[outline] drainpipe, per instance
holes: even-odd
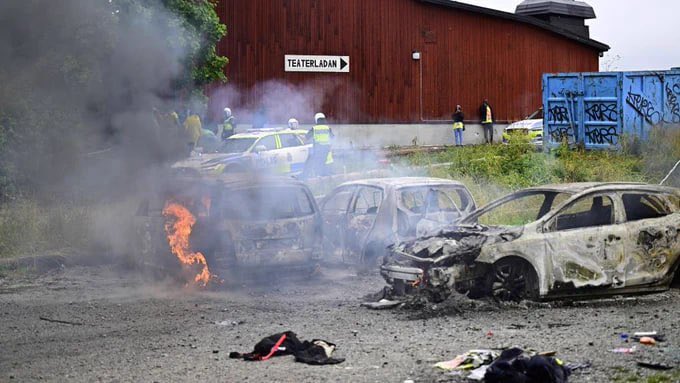
[[[442,120],[424,119],[424,97],[423,74],[423,68],[422,53],[418,51],[413,51],[412,56],[413,60],[419,61],[419,92],[420,114],[420,122],[441,122],[452,123],[452,120]]]

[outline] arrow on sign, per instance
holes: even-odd
[[[346,66],[347,68],[348,63],[342,58],[340,58],[340,70],[343,70]]]

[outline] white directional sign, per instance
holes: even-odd
[[[316,72],[339,73],[350,73],[350,60],[349,56],[329,56],[307,55],[285,55],[285,72]]]

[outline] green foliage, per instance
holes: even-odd
[[[182,18],[182,27],[188,31],[191,38],[186,45],[191,48],[185,60],[186,72],[191,74],[190,82],[195,88],[215,82],[226,82],[226,77],[224,73],[224,69],[228,62],[227,57],[217,55],[216,48],[219,41],[226,35],[227,27],[221,23],[215,9],[216,3],[209,0],[163,0],[164,5],[170,10]],[[189,78],[184,80],[188,82]]]
[[[528,140],[517,137],[508,145],[485,145],[454,148],[435,155],[420,153],[408,157],[409,162],[415,165],[429,165],[439,163],[450,163],[449,168],[439,168],[430,173],[434,176],[457,179],[465,183],[471,190],[480,205],[487,203],[511,191],[527,187],[552,183],[625,181],[638,182],[658,182],[645,171],[645,162],[642,157],[629,154],[605,151],[586,151],[562,146],[549,153],[537,151]]]
[[[68,204],[45,208],[34,202],[22,200],[3,205],[0,209],[0,258],[22,255],[31,255],[43,251],[70,247],[75,248],[85,248],[88,242],[88,229],[92,222],[89,209],[85,207]]]

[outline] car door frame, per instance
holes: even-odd
[[[626,232],[626,228],[622,203],[616,191],[608,190],[599,190],[573,196],[558,209],[548,213],[542,220],[541,228],[545,244],[546,261],[551,265],[552,273],[547,274],[553,277],[549,284],[551,289],[559,287],[557,293],[566,293],[583,288],[620,288],[625,286],[625,263],[626,257],[623,239]],[[553,229],[553,225],[558,217],[583,199],[593,198],[599,196],[605,196],[611,199],[612,205],[614,222],[608,225],[590,226],[559,230]],[[594,278],[581,280],[567,276],[577,272],[597,274],[601,274],[600,278]],[[569,263],[573,264],[572,268],[566,267]]]
[[[677,218],[680,212],[674,210],[671,203],[663,192],[657,192],[635,189],[637,190],[622,190],[618,192],[620,196],[624,210],[626,226],[628,231],[625,241],[626,247],[629,251],[629,263],[627,279],[630,283],[626,286],[632,288],[645,286],[663,284],[664,277],[668,276],[678,262],[680,251],[680,241],[669,241],[670,237],[677,238]],[[661,198],[665,208],[672,213],[664,216],[629,221],[623,200],[623,194],[653,195]],[[647,247],[647,241],[641,237],[644,232],[657,234],[659,237],[652,240],[653,247]],[[646,261],[653,258],[659,264],[655,266],[654,261]],[[671,233],[674,226],[676,233]]]
[[[277,136],[278,142],[286,161],[289,166],[289,172],[295,173],[302,172],[308,156],[308,148],[306,148],[304,143],[296,133],[283,131],[278,133]],[[293,147],[284,147],[283,144],[282,136],[289,136],[296,138],[298,145]]]
[[[347,244],[353,239],[349,238],[350,234],[350,223],[352,218],[353,209],[355,209],[356,202],[359,197],[360,190],[364,188],[371,189],[375,189],[381,192],[382,196],[374,218],[370,228],[366,232],[365,236],[361,240],[361,242],[358,247],[359,254],[354,255],[350,254],[350,247],[346,245],[343,251],[343,258],[344,262],[353,261],[357,262],[361,261],[366,245],[372,241],[373,233],[380,215],[382,209],[389,191],[386,188],[375,185],[368,185],[362,184],[356,186],[352,200],[351,200],[347,211],[344,234],[344,243]]]
[[[322,217],[323,245],[324,251],[327,251],[328,245],[327,226],[333,226],[336,232],[340,233],[339,237],[340,241],[339,250],[340,248],[340,256],[343,261],[345,260],[347,223],[349,222],[348,217],[350,207],[355,198],[359,185],[347,185],[343,186],[340,186],[333,190],[329,196],[325,197],[319,207]],[[333,215],[337,222],[331,223],[327,223],[328,216],[325,209],[326,203],[335,196],[346,189],[350,189],[350,197],[343,211]],[[335,255],[337,249],[334,248],[331,255]]]

